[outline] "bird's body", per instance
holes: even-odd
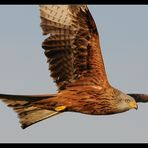
[[[55,111],[59,108],[58,112],[59,111],[68,111],[78,112],[86,114],[95,115],[105,115],[118,113],[126,111],[130,109],[130,108],[124,108],[122,109],[119,102],[123,99],[126,97],[130,97],[116,89],[111,87],[103,90],[102,88],[94,86],[75,86],[77,87],[72,87],[67,89],[60,92],[54,97],[47,99],[37,101],[34,106],[38,106],[37,107],[46,109],[51,110],[55,110]],[[63,108],[60,110],[60,107],[65,107]],[[135,103],[135,109],[137,107]],[[131,106],[131,108],[134,107],[134,106]],[[120,95],[122,94],[123,96]]]
[[[119,113],[127,111],[133,108],[137,108],[137,102],[148,102],[148,95],[134,94],[130,94],[128,95],[113,87],[108,81],[103,61],[99,39],[99,37],[95,23],[86,5],[40,5],[41,27],[43,31],[43,35],[47,35],[47,38],[43,41],[42,46],[44,50],[52,77],[58,86],[58,90],[57,94],[41,95],[24,96],[18,95],[10,95],[0,94],[0,98],[9,106],[13,108],[18,114],[21,123],[23,128],[27,127],[35,123],[65,111],[70,111],[93,115],[106,115]]]

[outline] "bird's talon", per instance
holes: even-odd
[[[55,111],[59,112],[65,110],[66,106],[59,106],[55,108]]]

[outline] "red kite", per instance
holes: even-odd
[[[58,91],[57,94],[39,95],[12,95],[0,94],[0,99],[5,102],[8,106],[13,108],[18,114],[23,129],[35,123],[55,115],[68,111],[76,112],[93,115],[106,115],[124,112],[134,108],[137,109],[137,102],[148,102],[148,95],[140,94],[128,94],[128,95],[113,87],[112,87],[108,81],[104,65],[99,41],[99,37],[95,23],[86,5],[39,5],[40,9],[41,27],[43,31],[43,35],[48,37],[43,41],[42,46],[45,52],[51,75],[58,87]]]

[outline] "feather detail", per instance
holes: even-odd
[[[59,88],[59,90],[65,89],[67,87],[75,85],[84,85],[85,80],[85,84],[94,85],[99,85],[104,87],[109,85],[105,71],[104,65],[101,53],[98,34],[95,23],[86,5],[40,5],[41,27],[44,35],[49,35],[48,38],[43,41],[42,46],[44,48],[46,57],[49,64],[49,70],[51,71],[51,75]]]

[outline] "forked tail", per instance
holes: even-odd
[[[0,94],[0,99],[8,105],[8,106],[13,108],[16,113],[17,113],[20,120],[21,126],[23,129],[42,120],[46,119],[54,115],[60,114],[59,113],[59,112],[54,111],[50,110],[42,109],[32,105],[34,103],[32,102],[38,101],[40,100],[54,97],[54,95],[32,95],[28,96],[22,95],[12,95]]]

